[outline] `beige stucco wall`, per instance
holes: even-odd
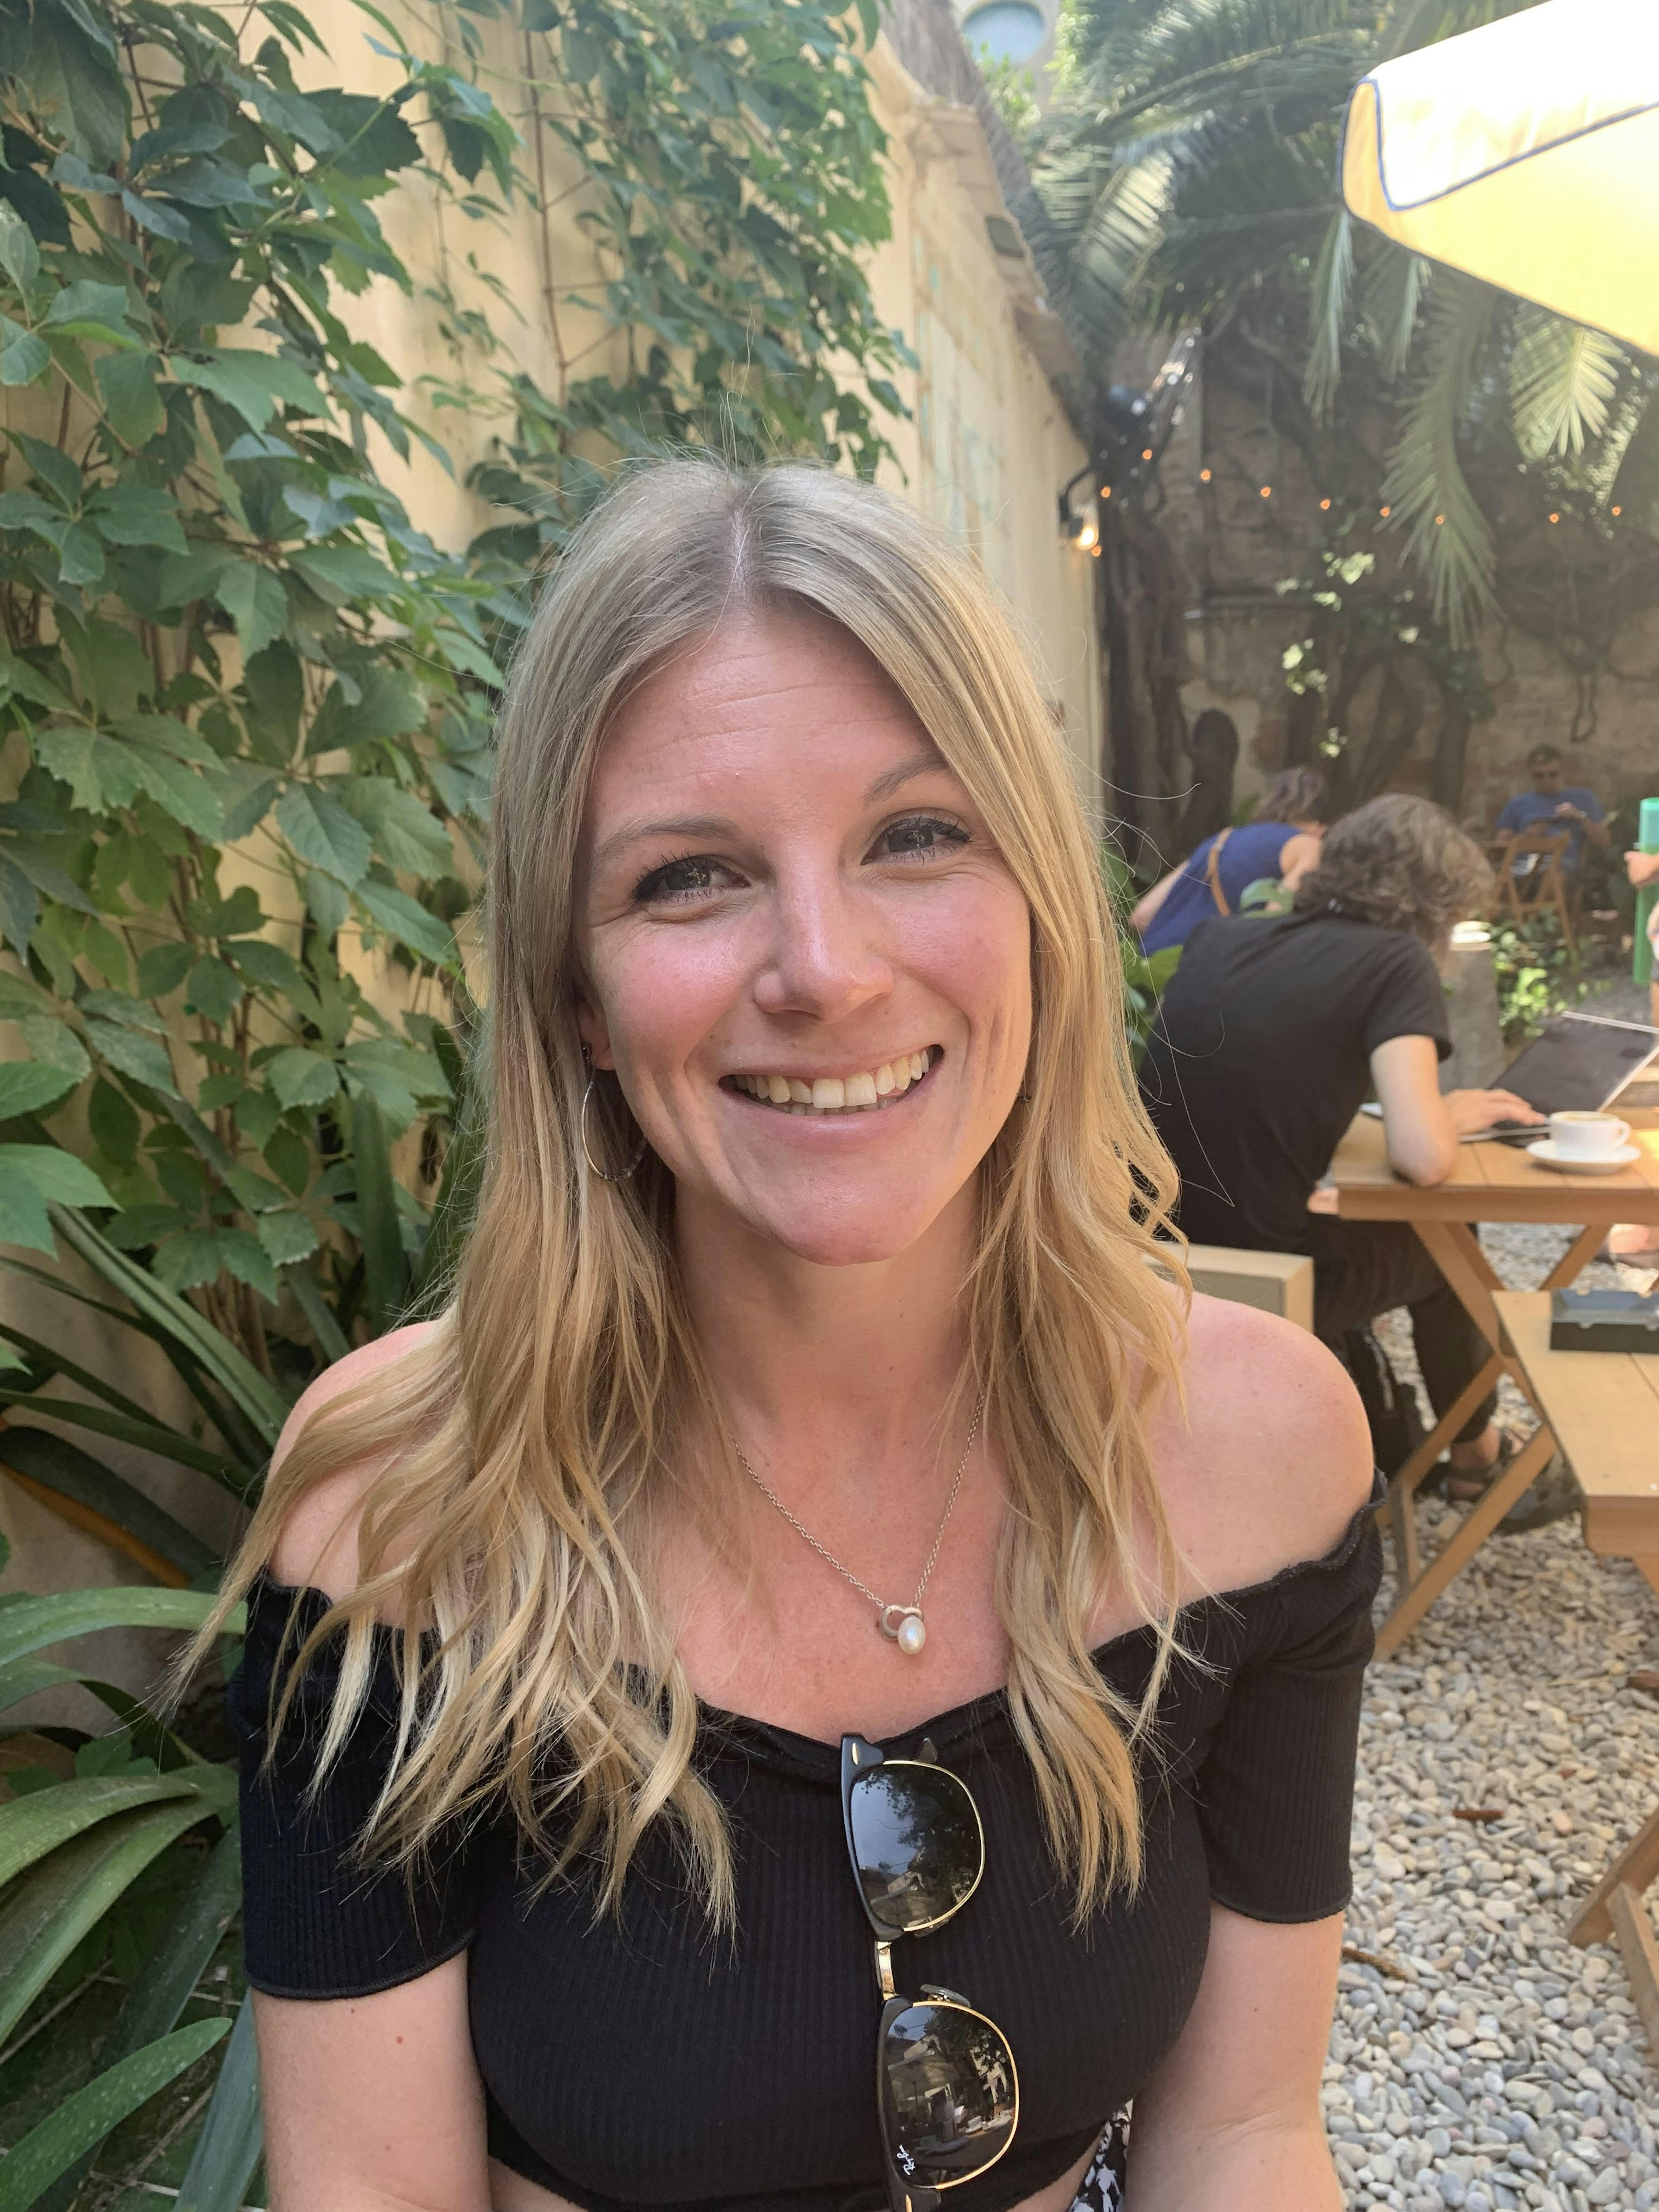
[[[1101,702],[1091,561],[1060,538],[1054,495],[1081,465],[1085,453],[1019,329],[1036,287],[1029,262],[994,250],[985,217],[1006,211],[973,111],[933,100],[908,76],[884,40],[871,58],[877,112],[890,137],[894,235],[873,257],[870,275],[881,312],[915,349],[920,367],[898,379],[912,418],[891,427],[900,463],[885,477],[963,538],[1007,599],[1037,660],[1085,796],[1094,798],[1100,751]],[[464,483],[502,422],[490,399],[490,364],[454,337],[449,301],[487,315],[503,349],[499,360],[557,394],[562,375],[623,369],[624,341],[572,303],[572,293],[593,289],[601,275],[576,221],[580,197],[562,199],[546,223],[523,204],[502,219],[475,219],[417,179],[375,204],[390,240],[416,279],[410,294],[384,280],[337,305],[356,337],[372,343],[402,375],[413,395],[410,410],[450,451],[453,475],[418,447],[406,465],[382,443],[376,459],[420,526],[456,547],[489,524],[492,512]],[[137,1572],[0,1479],[0,1525],[14,1547],[4,1588],[44,1589],[134,1579]],[[0,1306],[21,1325],[72,1343],[78,1357],[176,1419],[190,1402],[158,1355],[148,1363],[112,1325],[107,1343],[66,1304],[0,1274]],[[368,45],[364,18],[350,0],[313,0],[308,12],[332,58],[299,74],[368,91],[392,88],[398,70]],[[234,1514],[204,1477],[149,1466],[141,1455],[94,1440],[91,1447],[212,1541],[228,1540]],[[159,1647],[152,1638],[110,1635],[95,1644],[96,1666],[136,1689],[152,1675]],[[515,117],[523,100],[518,55],[499,25],[485,58],[497,97]],[[475,386],[474,402],[461,409],[434,403],[426,380]],[[404,15],[412,46],[428,51],[439,10]],[[546,145],[546,197],[555,200],[575,179]],[[396,990],[365,956],[364,981]]]

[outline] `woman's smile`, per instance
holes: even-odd
[[[723,1078],[721,1086],[748,1100],[792,1115],[817,1121],[843,1120],[854,1114],[875,1114],[915,1095],[945,1054],[942,1046],[933,1045],[899,1053],[849,1073],[738,1073]]]

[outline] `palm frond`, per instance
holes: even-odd
[[[1433,265],[1420,256],[1389,240],[1378,240],[1363,285],[1363,311],[1370,328],[1383,374],[1390,381],[1404,374],[1409,363],[1425,300],[1433,279]]]
[[[1352,219],[1345,207],[1332,216],[1314,273],[1310,312],[1310,348],[1304,382],[1304,397],[1317,418],[1329,419],[1340,376],[1343,339],[1354,276],[1355,260]]]
[[[1624,518],[1651,531],[1659,532],[1659,389],[1650,386],[1645,395],[1645,402],[1626,441],[1610,490],[1609,505],[1621,507]]]
[[[1510,379],[1512,420],[1518,444],[1528,459],[1577,457],[1607,428],[1626,355],[1614,340],[1528,303],[1516,310]]]
[[[1459,454],[1457,436],[1493,331],[1503,295],[1494,289],[1467,276],[1449,276],[1437,282],[1427,317],[1425,374],[1407,409],[1399,440],[1391,452],[1383,489],[1395,525],[1408,531],[1410,552],[1431,583],[1436,616],[1447,624],[1455,645],[1467,645],[1480,618],[1494,610],[1495,550],[1491,526],[1468,484]]]

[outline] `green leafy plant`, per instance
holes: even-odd
[[[177,2201],[198,2212],[240,2203],[260,2148],[249,2027],[187,2017],[237,1896],[234,1778],[131,1693],[40,1656],[64,1638],[118,1625],[193,1628],[222,1566],[212,1548],[100,1455],[125,1444],[250,1501],[294,1398],[315,1374],[444,1283],[464,1233],[476,1145],[465,1079],[474,1016],[457,943],[479,879],[492,714],[532,562],[556,550],[619,457],[699,440],[744,456],[800,451],[873,469],[903,343],[877,318],[860,258],[888,226],[877,129],[848,22],[809,0],[740,0],[735,8],[488,1],[434,15],[436,64],[366,6],[392,87],[374,95],[324,84],[321,42],[292,0],[260,0],[238,18],[183,0],[0,0],[0,384],[7,387],[0,524],[0,1007],[23,1048],[0,1067],[0,1246],[31,1294],[27,1328],[0,1322],[0,1471],[161,1586],[0,1597],[3,1702],[79,1682],[110,1711],[112,1734],[34,1730],[52,1761],[8,1767],[0,1812],[0,2046],[43,2038],[99,1956],[125,1988],[86,2082],[13,2142],[0,2172],[0,2212],[66,2212],[102,2142],[172,2081],[218,2081]],[[605,375],[579,371],[558,322],[572,289],[548,264],[555,374],[538,385],[499,289],[486,319],[392,248],[385,205],[406,187],[474,233],[473,291],[489,295],[489,226],[552,213],[573,173],[603,274],[591,305],[614,344]],[[354,301],[372,282],[426,291],[453,339],[453,373],[428,386],[428,404],[493,408],[502,436],[475,481],[501,522],[465,552],[439,546],[380,477],[376,452],[448,457],[414,414],[397,371],[354,331]],[[74,1355],[76,1310],[163,1357],[178,1387],[163,1410],[117,1359],[102,1373]],[[484,29],[528,61],[509,83],[489,76]]]
[[[1501,1030],[1507,1043],[1518,1043],[1537,1035],[1555,1015],[1583,1001],[1590,988],[1572,947],[1565,940],[1554,915],[1541,915],[1493,927],[1492,945]]]

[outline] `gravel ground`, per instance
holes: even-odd
[[[1659,1699],[1627,1686],[1632,1669],[1659,1665],[1659,1601],[1632,1565],[1587,1553],[1574,1519],[1526,1536],[1491,1540],[1395,1659],[1370,1670],[1362,1727],[1353,1839],[1356,1883],[1324,2094],[1333,2145],[1350,2206],[1489,2212],[1525,2205],[1560,2212],[1607,2206],[1638,2212],[1659,2207],[1659,2066],[1645,2039],[1616,1949],[1571,1948],[1565,1933],[1581,1899],[1659,1800]],[[1481,1231],[1494,1267],[1512,1287],[1535,1285],[1566,1245],[1567,1230],[1509,1226]],[[1403,1314],[1378,1329],[1400,1373],[1416,1376]],[[1580,1279],[1647,1287],[1646,1271],[1599,1265]],[[1500,1403],[1499,1419],[1524,1433],[1530,1414],[1511,1388]],[[1420,1524],[1431,1551],[1452,1518],[1425,1504]]]

